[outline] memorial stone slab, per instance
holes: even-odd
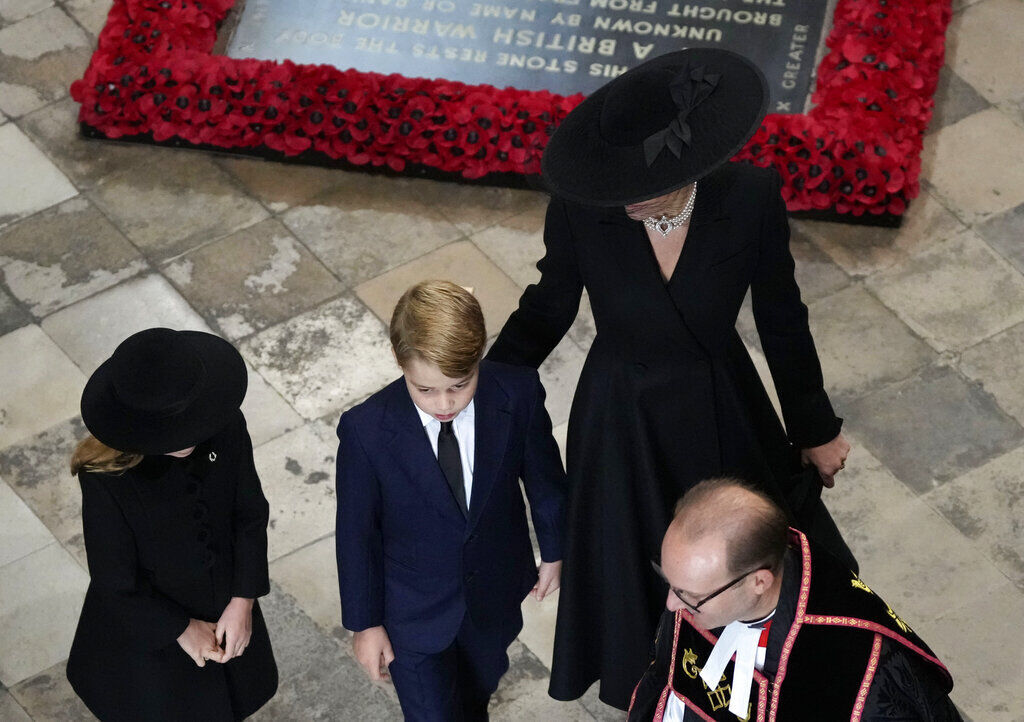
[[[237,16],[234,31],[225,44],[227,56],[332,65],[338,68],[516,88],[524,90],[548,90],[561,95],[590,92],[649,58],[687,47],[719,47],[739,52],[760,65],[768,80],[771,96],[770,113],[801,113],[806,109],[821,44],[832,15],[835,0],[706,0],[697,3],[672,0],[509,0],[505,3],[470,0],[313,0],[298,3],[285,0],[247,0]]]

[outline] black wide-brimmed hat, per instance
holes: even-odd
[[[136,333],[122,342],[110,358],[98,367],[87,382],[81,401],[82,419],[87,428],[100,442],[119,451],[154,455],[180,451],[202,442],[224,427],[240,407],[247,388],[247,370],[240,354],[230,343],[209,333],[153,328]]]
[[[667,194],[703,177],[735,155],[758,128],[768,106],[768,89],[763,73],[753,63],[736,53],[714,48],[692,48],[658,56],[602,86],[568,114],[549,141],[542,159],[543,178],[551,191],[567,199],[594,206],[617,206],[635,203]]]

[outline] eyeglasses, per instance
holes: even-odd
[[[683,592],[670,584],[663,570],[656,560],[651,560],[651,564],[656,573],[668,584],[671,591],[682,603],[696,613],[700,613],[700,607],[729,589],[740,582],[751,574],[758,571],[771,569],[771,565],[765,565],[749,571],[737,577],[705,597],[694,604],[687,602],[683,597]]]

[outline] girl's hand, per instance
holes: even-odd
[[[204,667],[207,660],[218,662],[224,662],[223,653],[218,644],[215,632],[216,624],[192,618],[186,630],[177,638],[178,644],[193,660],[200,667]]]
[[[219,661],[226,662],[242,654],[250,641],[252,629],[252,613],[253,599],[233,597],[228,604],[217,623],[215,629],[216,641],[223,646],[223,658]]]

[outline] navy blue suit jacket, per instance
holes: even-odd
[[[467,611],[478,628],[509,644],[522,627],[520,605],[537,578],[520,481],[526,490],[543,561],[560,561],[565,498],[565,473],[544,404],[544,392],[536,370],[482,361],[475,396],[475,443],[473,480],[468,517],[463,515],[444,477],[402,377],[342,415],[338,429],[340,443],[337,458],[337,553],[343,625],[354,632],[383,624],[394,646],[425,653],[440,652],[452,643]]]

